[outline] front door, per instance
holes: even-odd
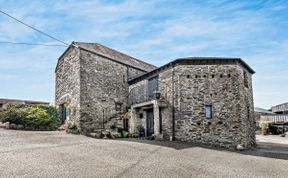
[[[152,136],[154,133],[154,122],[153,109],[149,109],[148,111],[147,109],[147,117],[146,122],[147,126],[146,124],[147,132],[146,130],[147,134],[147,137]]]

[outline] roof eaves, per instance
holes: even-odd
[[[136,78],[129,80],[128,82],[130,85],[142,80],[148,77],[149,76],[167,69],[167,67],[175,66],[179,64],[186,64],[193,65],[199,64],[203,65],[208,64],[213,64],[213,63],[217,64],[220,62],[224,64],[226,63],[227,64],[231,63],[232,64],[236,64],[238,63],[245,68],[250,72],[253,74],[256,72],[251,68],[240,58],[235,58],[217,57],[187,57],[185,58],[178,58],[158,68],[151,71]]]

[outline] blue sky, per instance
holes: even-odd
[[[288,101],[288,1],[250,0],[243,1],[213,0],[209,1],[195,0],[179,0],[145,1],[141,0],[121,1],[89,1],[59,0],[55,1],[21,0],[0,0],[0,9],[32,25],[69,43],[73,41],[92,42],[100,43],[156,65],[160,66],[175,58],[189,56],[210,56],[241,57],[257,72],[253,77],[254,100],[255,106],[267,108],[273,105]],[[0,44],[0,98],[14,98],[40,100],[54,102],[55,78],[54,71],[58,57],[64,52],[65,47],[28,46]],[[22,42],[52,44],[58,43],[0,14],[0,41]]]

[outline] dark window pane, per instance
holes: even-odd
[[[205,113],[206,119],[211,119],[212,117],[212,106],[210,105],[206,105],[205,108]]]
[[[155,92],[158,91],[158,84],[159,86],[158,81],[159,77],[157,76],[155,77],[154,77],[148,80],[148,97],[149,101],[151,99],[155,99]]]

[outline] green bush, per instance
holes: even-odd
[[[26,117],[28,113],[27,112],[27,108],[9,108],[9,109],[1,111],[0,112],[0,121],[4,123],[7,122],[13,123],[15,124],[19,124],[23,125],[23,118],[25,118]]]
[[[122,134],[123,138],[128,138],[128,134],[130,134],[126,131],[122,131]]]
[[[55,106],[47,105],[39,105],[38,108],[39,108],[46,111],[52,121],[52,122],[49,127],[53,130],[58,128],[61,124],[60,116],[56,107]]]
[[[52,106],[45,105],[41,105],[39,106],[24,107],[18,108],[10,108],[6,110],[2,111],[0,111],[0,121],[3,122],[9,122],[15,124],[19,124],[23,125],[25,129],[34,130],[56,130],[60,124],[60,120],[56,107]]]
[[[121,138],[122,137],[121,133],[120,133],[116,131],[112,131],[110,132],[111,138]]]
[[[28,114],[24,119],[24,126],[25,128],[38,129],[44,129],[49,127],[49,126],[52,122],[52,120],[50,116],[45,110],[39,108],[35,108],[33,107],[28,109]]]

